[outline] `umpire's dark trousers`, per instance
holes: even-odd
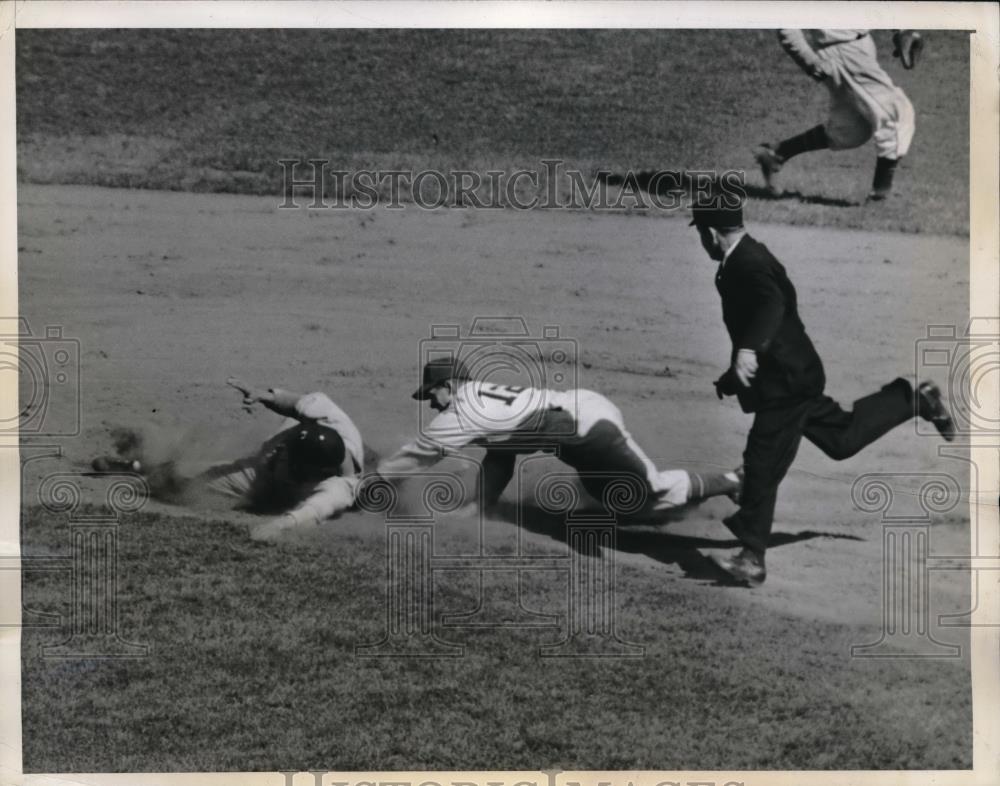
[[[762,409],[756,413],[744,454],[744,483],[740,510],[725,520],[725,524],[745,546],[760,554],[766,551],[772,526],[778,487],[791,465],[803,435],[835,461],[848,458],[915,414],[913,390],[908,381],[898,378],[877,392],[856,401],[852,412],[846,412],[830,397],[822,395],[779,407]]]

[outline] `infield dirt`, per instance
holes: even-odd
[[[729,351],[713,281],[714,268],[685,222],[661,217],[537,212],[279,210],[270,198],[21,185],[21,313],[34,328],[57,324],[81,343],[82,434],[65,445],[65,461],[81,467],[112,444],[108,430],[117,424],[159,430],[190,446],[188,455],[223,459],[247,448],[276,425],[273,414],[245,414],[224,379],[233,374],[262,385],[325,391],[349,412],[373,450],[386,455],[415,434],[419,417],[409,394],[420,374],[420,343],[436,324],[468,327],[477,316],[522,316],[532,331],[554,325],[579,354],[577,387],[599,390],[619,405],[639,442],[660,467],[729,468],[738,465],[750,420],[732,400],[717,401],[711,383],[726,365]],[[916,344],[930,325],[964,325],[969,307],[966,239],[752,224],[750,231],[784,263],[798,289],[803,319],[826,364],[829,393],[845,404],[914,369]],[[938,457],[939,439],[917,434],[909,423],[849,461],[835,463],[805,443],[781,492],[775,532],[821,535],[771,550],[772,578],[761,591],[744,596],[795,614],[878,619],[881,542],[875,520],[852,507],[850,486],[859,475],[879,471],[952,473],[967,488],[965,462]],[[669,530],[727,541],[720,519],[729,504],[712,502]],[[934,533],[935,549],[958,554],[967,547],[966,517],[961,506]],[[351,514],[325,528],[332,540],[344,525],[383,537],[377,522]],[[673,580],[682,572],[649,556],[631,557]]]

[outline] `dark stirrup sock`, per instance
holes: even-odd
[[[895,172],[900,159],[893,159],[882,157],[878,157],[876,163],[875,171],[872,186],[872,192],[879,194],[886,194],[891,191]]]
[[[702,473],[688,472],[690,480],[690,486],[688,494],[688,501],[694,501],[724,494],[729,494],[738,490],[741,482],[735,472],[719,473]]]
[[[829,148],[829,141],[823,125],[818,125],[798,135],[782,141],[775,150],[776,154],[785,161],[799,154],[810,151]]]

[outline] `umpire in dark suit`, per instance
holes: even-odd
[[[834,460],[845,460],[898,425],[917,415],[933,422],[946,441],[954,438],[954,427],[936,385],[924,381],[915,392],[909,381],[899,377],[874,393],[856,401],[850,413],[824,393],[825,377],[823,365],[799,317],[795,290],[784,268],[765,246],[745,232],[741,206],[727,207],[724,196],[717,196],[708,207],[694,206],[693,220],[707,254],[720,264],[714,281],[722,299],[723,318],[732,343],[731,367],[715,382],[718,397],[736,395],[743,410],[755,414],[743,457],[744,482],[739,510],[724,521],[744,546],[738,554],[714,560],[723,570],[739,582],[753,586],[765,581],[765,556],[773,521],[778,487],[792,463],[803,435]]]

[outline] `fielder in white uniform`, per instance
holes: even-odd
[[[908,152],[915,129],[913,108],[909,100],[878,63],[875,45],[867,29],[817,29],[811,30],[781,29],[779,39],[784,49],[807,74],[827,87],[830,97],[828,117],[824,123],[772,146],[764,143],[755,152],[755,158],[760,166],[768,188],[774,195],[780,195],[776,175],[790,158],[805,152],[822,149],[842,150],[858,147],[874,138],[877,158],[869,201],[882,201],[890,194],[897,164]]]
[[[736,497],[742,483],[738,472],[693,474],[682,470],[658,470],[626,429],[621,411],[603,395],[587,390],[560,391],[503,385],[473,380],[461,361],[429,362],[424,369],[424,384],[412,395],[417,400],[429,400],[431,407],[439,412],[421,436],[378,465],[377,473],[384,476],[415,473],[469,445],[486,445],[487,451],[482,464],[482,501],[487,508],[495,504],[512,477],[517,455],[555,447],[558,458],[578,471],[584,488],[601,503],[608,486],[624,476],[636,480],[646,501],[641,513],[654,515],[691,504],[711,496],[725,494]]]

